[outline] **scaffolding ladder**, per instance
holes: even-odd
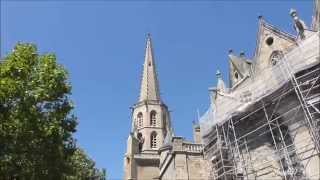
[[[320,112],[318,108],[319,105],[319,101],[311,101],[320,97],[319,89],[320,83],[320,65],[313,66],[316,68],[311,68],[311,70],[307,72],[303,73],[295,73],[290,65],[287,60],[286,54],[284,54],[283,60],[279,62],[280,69],[284,75],[289,78],[296,94],[305,116],[305,120],[310,134],[313,142],[314,142],[315,148],[318,154],[320,153]],[[298,44],[298,49],[301,51],[300,55],[302,56],[302,60],[305,60],[303,54],[304,54]]]

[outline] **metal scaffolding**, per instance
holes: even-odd
[[[263,179],[266,177],[272,177],[275,179],[285,179],[285,180],[313,178],[320,176],[320,169],[313,171],[314,162],[320,164],[320,69],[320,65],[316,63],[311,66],[306,66],[303,68],[292,67],[294,65],[285,53],[284,56],[276,66],[286,81],[271,92],[253,102],[247,106],[241,111],[232,111],[226,116],[218,116],[221,117],[228,117],[223,120],[218,120],[209,127],[206,121],[201,123],[207,126],[207,131],[203,136],[205,146],[204,150],[205,156],[211,163],[211,179],[227,180],[238,179]],[[299,46],[296,50],[299,55],[300,53],[299,62],[309,61],[304,58],[304,53]]]

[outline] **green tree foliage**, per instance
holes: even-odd
[[[75,152],[71,159],[71,163],[70,163],[73,168],[74,172],[75,175],[68,177],[69,180],[90,179],[105,180],[106,172],[104,169],[100,170],[96,168],[95,169],[95,165],[94,161],[89,158],[82,149],[78,148]]]
[[[0,63],[0,179],[44,179],[48,180],[71,179],[74,177],[81,177],[80,179],[90,178],[93,174],[88,173],[82,176],[77,176],[85,172],[95,170],[93,161],[88,159],[84,153],[75,145],[75,140],[72,135],[76,131],[77,119],[72,113],[73,105],[69,97],[71,90],[71,86],[68,81],[68,73],[61,65],[57,64],[55,54],[49,54],[39,55],[35,46],[31,44],[18,43],[12,52],[7,55]],[[84,166],[77,163],[82,161],[89,164]],[[79,158],[79,162],[74,160]]]

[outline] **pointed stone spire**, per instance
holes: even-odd
[[[146,43],[145,56],[145,60],[143,66],[141,85],[140,91],[139,102],[143,101],[152,100],[156,100],[160,101],[160,97],[158,80],[157,77],[156,68],[153,55],[153,51],[152,46],[151,37],[150,33],[148,33]]]

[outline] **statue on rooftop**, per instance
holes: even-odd
[[[291,9],[290,12],[291,17],[293,18],[294,24],[294,28],[298,34],[298,36],[302,39],[306,38],[305,37],[304,30],[308,28],[307,27],[303,21],[298,17],[297,12],[295,9]]]

